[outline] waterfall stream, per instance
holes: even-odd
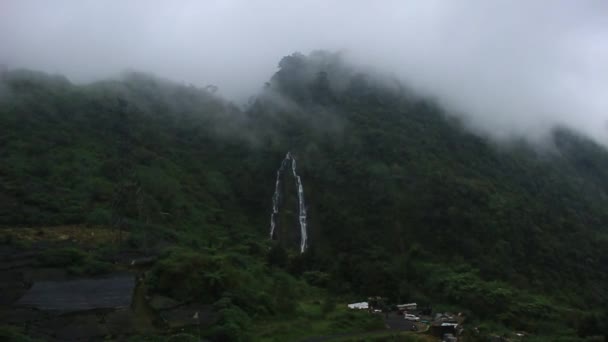
[[[291,162],[292,173],[296,181],[296,188],[297,186],[299,214],[298,215],[301,235],[300,248],[300,252],[303,253],[307,247],[307,218],[306,207],[304,197],[304,192],[301,178],[297,173],[296,158],[288,151],[278,170],[275,183],[275,191],[272,197],[272,209],[270,227],[270,238],[273,238],[276,225],[276,218],[279,213],[280,185],[280,181],[281,175],[289,162]]]

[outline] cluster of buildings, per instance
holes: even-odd
[[[456,316],[449,313],[436,313],[434,316],[429,328],[432,335],[439,337],[446,342],[456,342],[457,340],[456,336],[460,335],[463,329],[461,324],[464,318],[461,314],[456,315]]]
[[[446,342],[454,342],[458,340],[456,336],[460,335],[463,332],[462,323],[465,317],[461,314],[454,315],[449,313],[436,313],[431,316],[431,307],[419,310],[417,303],[406,303],[393,306],[393,310],[396,309],[397,313],[403,316],[404,319],[414,322],[420,322],[428,327],[428,332]],[[367,300],[369,301],[348,304],[348,309],[359,310],[367,310],[371,312],[375,312],[386,311],[387,306],[383,304],[384,302],[382,298],[374,297]]]

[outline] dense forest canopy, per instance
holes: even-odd
[[[608,221],[608,151],[566,127],[556,129],[547,145],[540,149],[519,140],[502,145],[473,133],[432,100],[415,94],[399,81],[344,63],[340,54],[320,51],[307,55],[297,53],[284,57],[262,92],[244,110],[214,95],[213,90],[182,85],[141,73],[129,73],[118,79],[76,86],[65,78],[26,70],[12,70],[2,73],[0,106],[0,223],[3,227],[76,224],[111,226],[134,232],[167,230],[175,234],[188,233],[219,246],[267,240],[276,171],[288,150],[295,154],[305,190],[309,216],[309,250],[300,256],[293,179],[286,178],[279,241],[270,244],[269,263],[336,294],[390,297],[393,301],[410,299],[425,303],[448,303],[469,309],[473,315],[494,319],[517,329],[543,329],[535,320],[566,320],[580,310],[600,311],[608,296],[608,233],[605,228]],[[223,290],[215,288],[213,295],[220,298]]]

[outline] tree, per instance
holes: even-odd
[[[271,267],[286,268],[289,263],[289,259],[287,251],[278,243],[272,246],[268,253],[267,262]]]

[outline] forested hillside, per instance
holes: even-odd
[[[115,80],[76,86],[64,78],[20,69],[3,73],[0,99],[0,224],[7,227],[44,226],[75,224],[112,227],[146,237],[146,245],[155,239],[177,241],[176,235],[192,236],[205,247],[247,249],[254,257],[338,296],[385,296],[396,302],[411,301],[433,305],[451,305],[480,320],[489,320],[511,328],[546,334],[555,333],[554,322],[567,334],[596,334],[602,328],[596,324],[608,297],[608,231],[608,151],[567,128],[556,129],[551,140],[539,148],[522,141],[499,144],[471,132],[445,108],[413,92],[401,82],[347,65],[337,53],[317,52],[310,55],[293,54],[284,58],[262,92],[244,110],[215,95],[212,88],[201,89],[133,72]],[[266,250],[276,172],[288,150],[296,156],[308,207],[308,250],[301,256],[293,241],[299,237],[291,182],[283,191],[282,227],[283,235]],[[215,287],[207,301],[220,299],[228,283]],[[252,247],[252,240],[264,247]],[[188,248],[204,248],[194,243]]]

